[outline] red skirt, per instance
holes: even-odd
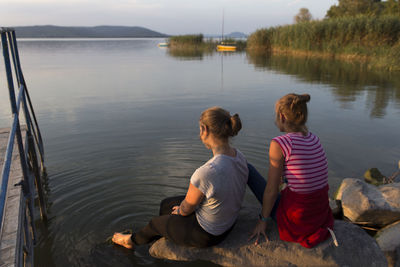
[[[287,186],[281,193],[281,197],[277,212],[277,221],[280,237],[281,240],[299,243],[304,247],[311,248],[330,237],[330,234],[327,228],[333,229],[334,219],[329,205],[328,186],[325,187],[312,193],[302,194],[291,191]]]

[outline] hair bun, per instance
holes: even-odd
[[[241,121],[238,114],[231,116],[229,112],[225,110],[220,107],[215,106],[207,109],[208,110],[203,111],[200,117],[200,122],[207,126],[210,132],[216,137],[224,140],[230,137],[237,135],[241,128],[242,128]]]
[[[242,127],[241,121],[238,114],[234,114],[234,115],[230,117],[230,119],[232,127],[232,136],[236,136],[241,129]]]
[[[306,103],[310,101],[310,95],[308,94],[303,94],[298,97],[301,99],[298,99],[302,102],[305,102]]]

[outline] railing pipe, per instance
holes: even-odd
[[[9,178],[11,168],[12,158],[12,152],[13,152],[15,136],[17,136],[17,141],[19,150],[19,154],[21,158],[21,167],[25,178],[28,173],[26,167],[26,160],[24,150],[22,143],[22,139],[18,115],[23,94],[24,90],[20,90],[19,95],[18,93],[17,103],[13,102],[12,106],[16,113],[13,114],[13,121],[8,141],[7,146],[5,159],[2,172],[2,177],[0,195],[0,230],[3,222],[5,201]],[[14,97],[15,100],[15,94]]]
[[[0,196],[0,229],[3,222],[3,217],[5,202],[6,194],[8,183],[9,175],[11,166],[12,154],[14,143],[14,139],[16,131],[16,126],[18,122],[18,116],[15,116],[17,110],[15,97],[14,86],[11,70],[10,61],[6,36],[3,32],[1,35],[1,39],[3,50],[3,55],[5,63],[8,84],[9,90],[9,94],[11,106],[12,113],[14,114],[12,127],[10,133],[8,144],[6,151],[5,161],[3,166]]]
[[[20,86],[20,69],[18,65],[18,62],[16,62],[16,56],[15,45],[12,39],[13,38],[12,33],[13,32],[7,32],[8,41],[11,53],[11,54],[13,61],[14,68],[16,75],[18,86],[19,88]]]
[[[13,45],[15,53],[15,58],[16,66],[18,67],[19,71],[18,70],[19,79],[20,83],[25,86],[25,92],[33,119],[35,123],[35,126],[37,130],[37,137],[35,132],[35,135],[36,141],[38,145],[41,158],[43,165],[44,159],[44,151],[42,138],[41,134],[36,117],[32,104],[29,93],[27,89],[27,88],[23,74],[21,70],[20,58],[19,55],[18,44],[17,44],[15,31],[11,31],[11,35],[13,43]]]
[[[29,265],[33,266],[33,246],[37,240],[34,219],[34,196],[35,198],[34,185],[36,181],[39,198],[42,219],[46,219],[46,211],[42,185],[41,180],[41,175],[45,174],[43,142],[37,121],[21,68],[15,32],[13,29],[5,28],[0,28],[1,42],[2,46],[11,107],[12,115],[12,124],[8,139],[4,163],[1,174],[0,195],[0,230],[2,229],[6,202],[7,192],[11,169],[14,144],[17,144],[23,178],[21,182],[16,185],[22,185],[23,195],[21,202],[19,214],[23,216],[19,222],[22,225],[18,227],[18,231],[22,231],[22,237],[20,234],[16,245],[16,261],[17,266],[25,266]],[[23,141],[19,116],[22,104],[27,128],[25,143]],[[14,79],[11,65],[13,64],[19,91],[17,98],[14,86]],[[40,171],[36,147],[39,151],[42,174]],[[23,249],[25,256],[21,255]],[[12,57],[12,62],[10,59],[10,52]]]
[[[2,44],[3,48],[3,53],[5,64],[7,80],[8,84],[10,101],[12,112],[12,114],[16,114],[16,101],[15,97],[14,84],[12,74],[10,59],[8,49],[6,34],[2,34],[1,37]]]

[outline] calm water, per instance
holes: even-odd
[[[44,137],[48,175],[49,222],[46,228],[38,222],[40,240],[35,252],[36,266],[171,266],[177,264],[150,258],[147,245],[132,252],[107,244],[106,239],[115,231],[144,226],[147,221],[158,212],[158,202],[165,197],[185,193],[191,173],[211,156],[198,139],[198,119],[201,111],[210,106],[219,105],[241,116],[244,127],[233,142],[265,176],[267,169],[268,142],[279,133],[273,122],[274,103],[279,97],[291,92],[311,94],[309,125],[311,131],[318,134],[326,150],[329,162],[330,183],[333,189],[344,177],[361,177],[367,168],[377,167],[386,175],[393,173],[400,158],[400,77],[384,73],[370,72],[360,65],[324,60],[309,60],[284,57],[239,53],[231,54],[171,53],[155,45],[162,40],[144,39],[122,40],[19,40],[19,46],[23,69]],[[4,66],[0,64],[0,127],[9,127],[10,121],[8,97],[4,77]],[[248,192],[245,202],[256,203],[255,198]],[[182,266],[205,265],[201,262],[178,264]]]

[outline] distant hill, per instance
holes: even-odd
[[[225,34],[224,33],[224,38],[247,38],[247,35],[245,33],[239,32],[231,32],[233,33]],[[221,34],[205,34],[204,36],[207,38],[221,38]]]
[[[226,35],[227,38],[247,38],[247,35],[241,32],[233,32],[231,33]]]
[[[151,30],[146,28],[140,27],[118,26],[106,26],[84,27],[70,27],[47,25],[42,26],[31,26],[13,27],[16,31],[17,37],[22,38],[118,38],[141,37],[168,37],[168,35]]]

